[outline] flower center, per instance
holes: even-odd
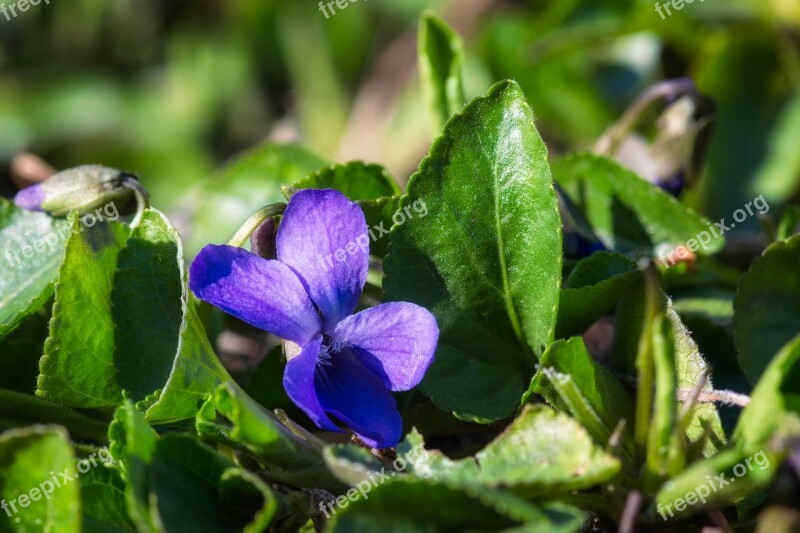
[[[323,334],[323,341],[321,345],[320,352],[316,363],[321,366],[332,366],[332,357],[341,350],[340,343],[336,342],[333,338],[328,335]]]

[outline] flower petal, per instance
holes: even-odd
[[[17,207],[28,210],[41,211],[43,202],[46,194],[42,187],[42,183],[24,188],[17,193],[14,200]]]
[[[287,362],[283,380],[284,387],[291,400],[308,415],[311,420],[320,428],[332,431],[342,432],[328,417],[321,406],[316,392],[315,379],[318,358],[322,343],[322,336],[319,335],[303,347],[299,354]]]
[[[432,361],[437,344],[439,332],[435,318],[428,310],[412,303],[402,302],[389,302],[370,308],[348,317],[337,325],[332,335],[336,346],[351,347],[364,365],[383,379],[386,386],[394,391],[403,391],[411,389],[420,382]]]
[[[321,320],[299,278],[285,265],[277,261],[264,259],[238,247],[209,245],[202,250],[191,266],[189,285],[197,297],[254,326],[301,345],[305,344],[321,331]]]
[[[367,233],[365,217],[360,207],[346,198],[342,193],[331,189],[319,190],[308,189],[296,192],[290,199],[277,235],[277,259],[290,266],[303,280],[311,298],[323,315],[325,331],[330,331],[336,323],[352,313],[356,306],[366,280],[369,261],[369,237]]]
[[[402,432],[402,421],[393,396],[385,387],[381,379],[361,364],[356,356],[348,349],[333,354],[329,363],[318,366],[316,376],[316,390],[320,404],[327,412],[335,416],[351,429],[368,445],[375,448],[387,448],[395,446],[399,442]]]

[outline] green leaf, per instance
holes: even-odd
[[[385,466],[378,458],[365,448],[349,444],[344,445],[325,447],[323,453],[328,469],[339,479],[353,487],[365,481],[378,472],[385,471]],[[394,471],[388,475],[395,476]]]
[[[615,162],[605,157],[586,153],[566,156],[553,162],[553,174],[557,182],[580,208],[603,244],[610,249],[621,252],[640,252],[655,257],[663,257],[669,254],[678,246],[685,246],[704,255],[710,255],[721,249],[724,244],[724,238],[709,230],[711,223],[657,187]],[[701,247],[701,239],[707,243]]]
[[[373,488],[364,497],[357,494],[351,501],[341,497],[343,505],[332,508],[334,512],[329,528],[330,532],[354,532],[377,533],[447,531],[497,531],[524,525],[519,531],[542,532],[577,532],[587,517],[577,509],[561,505],[535,506],[507,493],[480,487],[461,488],[446,483],[405,477],[394,479]],[[326,507],[324,512],[329,515],[331,507]]]
[[[278,496],[273,492],[265,482],[254,473],[238,468],[228,468],[223,473],[219,483],[219,493],[222,501],[228,506],[235,509],[247,507],[258,509],[248,525],[244,526],[243,533],[261,533],[267,529],[275,518],[281,506]]]
[[[54,219],[44,214],[19,209],[10,201],[0,198],[0,249],[4,253],[0,260],[0,337],[4,336],[18,325],[23,319],[37,310],[53,295],[53,286],[63,254],[64,242],[67,237],[67,221]]]
[[[117,381],[117,371],[114,361],[114,325],[111,312],[111,295],[118,254],[125,245],[128,232],[127,227],[115,222],[101,222],[90,228],[83,227],[76,216],[70,220],[72,233],[67,242],[64,258],[59,271],[49,335],[40,364],[37,394],[49,400],[66,405],[92,408],[117,406],[122,398],[122,390]]]
[[[621,255],[607,252],[598,252],[578,262],[561,291],[559,303],[556,333],[556,338],[563,338],[582,333],[599,318],[611,310],[623,293],[631,287],[633,283],[641,274],[633,261]]]
[[[448,122],[444,131],[409,182],[407,195],[401,200],[401,210],[422,200],[430,214],[415,218],[393,228],[385,268],[384,288],[388,299],[414,302],[434,311],[441,333],[436,358],[420,388],[441,408],[468,418],[491,420],[510,415],[527,385],[536,359],[553,340],[561,274],[561,226],[544,144],[533,124],[533,115],[519,87],[512,81],[497,84]],[[480,398],[478,390],[493,391],[490,398]],[[459,374],[449,373],[458,366]]]
[[[783,240],[787,239],[800,231],[800,206],[796,205],[788,205],[781,216],[779,226],[777,232],[777,240]]]
[[[138,227],[133,230],[124,249],[119,253],[111,298],[115,340],[114,362],[120,387],[130,393],[132,399],[137,401],[163,386],[169,375],[178,347],[178,332],[181,327],[184,272],[181,244],[177,232],[164,215],[153,209],[148,209],[144,214]]]
[[[83,504],[84,522],[94,523],[96,532],[110,529],[134,531],[134,527],[128,515],[125,496],[125,483],[118,467],[109,465],[98,464],[80,476],[81,494],[81,500]]]
[[[358,161],[340,165],[332,165],[310,175],[294,184],[292,188],[301,189],[313,188],[318,189],[330,188],[337,189],[359,205],[364,212],[371,236],[370,254],[381,257],[385,254],[389,242],[384,233],[393,226],[392,218],[399,205],[399,196],[401,192],[396,182],[382,166],[374,164],[367,164]],[[419,210],[409,210],[407,214],[411,216],[423,216],[421,206]]]
[[[396,182],[384,167],[376,164],[367,164],[358,160],[344,164],[338,164],[329,166],[311,174],[293,184],[291,188],[302,189],[319,189],[332,188],[340,191],[351,200],[356,201],[376,200],[381,198],[399,195],[401,191]]]
[[[751,266],[749,271],[741,278],[734,302],[734,326],[739,362],[749,381],[755,384],[780,348],[800,332],[800,277],[795,274],[800,266],[800,234],[783,241],[777,242],[769,246]]]
[[[323,458],[321,442],[298,428],[289,429],[271,413],[256,403],[232,384],[219,386],[197,415],[197,429],[200,434],[219,441],[233,447],[243,449],[266,465],[266,475],[274,480],[300,487],[311,488],[324,488],[335,493],[347,488],[329,473]]]
[[[445,480],[465,486],[478,485],[503,488],[526,497],[539,497],[585,489],[610,480],[620,471],[621,465],[619,461],[595,445],[586,430],[572,418],[540,404],[535,406],[527,405],[517,419],[496,439],[474,457],[456,461],[437,459],[428,464],[429,453],[415,454],[417,458],[413,463],[413,472],[415,476]]]
[[[767,154],[757,170],[749,189],[756,195],[760,195],[771,203],[777,204],[786,201],[797,189],[800,176],[800,153],[797,149],[797,140],[800,136],[800,91],[797,91],[788,101],[780,113],[778,121],[770,135]]]
[[[146,411],[147,419],[154,423],[174,423],[194,418],[199,410],[202,402],[218,386],[224,383],[234,383],[214,351],[195,309],[187,294],[183,294],[182,301],[184,316],[181,325],[177,356],[163,390],[156,401]]]
[[[154,430],[148,425],[142,413],[135,409],[131,400],[125,400],[115,413],[113,421],[109,428],[110,452],[113,458],[121,464],[121,475],[125,483],[125,499],[129,515],[138,531],[157,531],[156,524],[151,514],[149,503],[149,489],[150,477],[149,466],[152,460],[158,437]]]
[[[800,334],[781,348],[763,372],[752,393],[750,402],[742,411],[732,439],[744,449],[756,449],[770,440],[788,412],[800,413],[800,341]]]
[[[418,65],[423,96],[426,101],[431,118],[431,129],[434,136],[439,134],[443,126],[451,116],[461,110],[465,102],[465,96],[463,84],[463,69],[464,59],[463,42],[460,36],[439,16],[435,12],[428,10],[423,13],[420,19],[418,33]]]
[[[130,400],[125,400],[115,412],[113,420],[109,427],[108,434],[110,442],[109,450],[114,459],[122,463],[124,468],[127,461],[133,457],[137,457],[146,462],[150,462],[158,435],[148,424],[143,413],[136,409]]]
[[[67,432],[61,427],[34,426],[29,428],[8,431],[0,435],[0,499],[4,504],[8,501],[9,511],[0,512],[0,531],[53,531],[78,533],[81,529],[81,519],[78,476],[75,469],[76,461]],[[65,473],[66,479],[57,473]],[[49,498],[44,496],[47,491]]]
[[[189,257],[193,257],[206,243],[226,243],[250,215],[260,208],[283,200],[281,186],[290,184],[325,166],[328,162],[298,145],[265,145],[242,153],[197,187],[193,200],[196,207],[188,226],[193,229],[187,237],[187,248]]]
[[[264,507],[272,507],[276,505],[269,489],[254,476],[241,473],[231,460],[190,436],[174,433],[163,435],[157,443],[151,468],[150,491],[151,511],[158,516],[165,531],[173,532],[229,532],[254,531],[254,521],[263,524],[272,518],[272,513],[264,513]]]
[[[623,435],[624,450],[632,458],[631,430],[634,420],[634,409],[633,400],[628,392],[612,373],[595,360],[588,352],[581,338],[576,337],[565,341],[559,340],[552,344],[544,354],[540,363],[540,369],[532,381],[529,393],[534,392],[544,397],[547,402],[559,411],[571,413],[589,432],[598,446],[607,446],[610,437],[620,422],[624,420],[628,429]]]

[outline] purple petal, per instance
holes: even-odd
[[[289,397],[299,408],[303,410],[316,425],[323,429],[342,432],[328,417],[321,406],[317,396],[315,384],[315,372],[322,343],[321,334],[304,346],[299,354],[287,362],[283,383]]]
[[[316,389],[320,404],[325,411],[335,416],[350,428],[368,445],[375,448],[388,448],[397,445],[402,433],[402,421],[394,399],[379,377],[362,365],[354,354],[347,349],[333,354],[329,360],[318,365],[316,376]]]
[[[321,320],[299,278],[285,265],[277,261],[264,259],[238,247],[209,245],[202,250],[191,266],[189,285],[197,297],[254,326],[301,345],[305,344],[321,331]]]
[[[289,202],[277,235],[277,256],[280,261],[290,266],[303,280],[311,298],[323,315],[324,331],[330,331],[340,320],[353,313],[366,280],[369,260],[369,237],[367,233],[365,217],[360,207],[346,198],[342,193],[330,189],[322,190],[300,190],[293,195]]]
[[[17,207],[28,210],[41,211],[43,202],[46,194],[42,187],[41,183],[20,190],[15,197],[15,203]]]
[[[435,318],[428,310],[417,305],[405,302],[390,302],[370,308],[348,317],[337,325],[332,335],[336,346],[351,347],[363,364],[384,380],[385,386],[395,391],[403,391],[411,389],[420,382],[432,361],[437,344],[439,332]]]

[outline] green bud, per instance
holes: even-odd
[[[69,212],[76,211],[81,215],[90,213],[101,207],[113,203],[120,210],[124,209],[135,195],[133,187],[141,188],[135,175],[117,169],[96,165],[85,165],[58,172],[42,183],[22,190],[15,199],[18,206],[28,209],[44,211],[56,217],[66,216]]]

